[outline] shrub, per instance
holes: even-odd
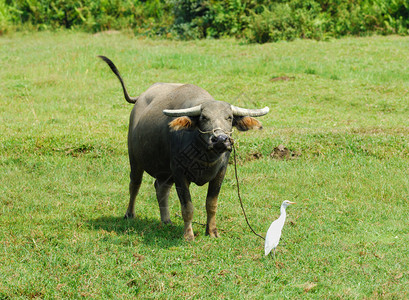
[[[141,28],[150,29],[154,27],[158,28],[163,22],[163,26],[168,27],[172,24],[172,20],[168,20],[170,15],[169,6],[165,1],[157,0],[153,0],[144,2],[136,0],[29,0],[6,0],[6,6],[12,11],[14,16],[13,21],[17,24],[30,24],[39,29],[54,29],[62,27],[67,28],[77,28],[92,32],[110,29],[115,29],[134,28],[138,33]]]
[[[222,1],[214,3],[209,9],[208,13],[205,17],[206,29],[206,35],[211,37],[232,36],[240,37],[243,35],[243,31],[246,27],[248,23],[248,5],[245,1],[235,0],[230,0],[226,1]]]
[[[202,38],[206,36],[206,26],[202,18],[208,13],[209,9],[209,3],[204,0],[170,0],[173,7],[174,23],[171,29],[179,38],[184,39],[195,39]]]
[[[261,43],[282,40],[292,40],[297,38],[324,39],[348,35],[387,34],[409,34],[409,0],[401,0],[266,0],[120,0],[0,0],[0,34],[14,28],[23,28],[27,26],[37,29],[76,28],[90,32],[95,32],[110,29],[119,29],[132,28],[136,34],[159,35],[172,36],[181,39],[196,39],[209,37],[218,38],[223,36],[246,37],[248,41]]]
[[[9,31],[12,25],[11,19],[11,15],[9,11],[9,7],[6,4],[4,0],[0,0],[0,35],[5,33]]]
[[[330,19],[327,14],[322,13],[318,4],[312,1],[303,3],[294,1],[292,4],[286,3],[274,3],[268,6],[264,6],[262,13],[252,13],[250,19],[246,36],[250,42],[264,43],[272,41],[285,40],[292,40],[296,38],[302,38],[325,39],[329,34],[329,29],[331,28]]]

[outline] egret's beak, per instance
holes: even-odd
[[[289,202],[289,204],[297,204],[294,202]]]

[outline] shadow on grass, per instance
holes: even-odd
[[[122,217],[105,216],[94,219],[88,220],[88,224],[90,229],[99,231],[114,232],[118,235],[125,236],[134,236],[143,243],[149,245],[153,245],[161,247],[170,247],[180,245],[184,243],[183,234],[183,225],[168,225],[162,224],[160,220],[155,219],[143,218],[137,216],[133,219],[129,220]]]

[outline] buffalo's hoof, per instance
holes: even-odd
[[[172,225],[172,221],[169,219],[170,220],[166,220],[162,221],[163,224],[168,225]]]
[[[124,219],[134,219],[135,218],[135,214],[133,213],[131,213],[127,212],[124,217]]]
[[[189,230],[185,232],[184,235],[184,239],[189,242],[195,241],[194,240],[195,238],[194,237],[193,230]]]
[[[184,239],[188,242],[193,242],[195,240],[194,235],[184,235]]]
[[[219,236],[217,229],[218,228],[215,228],[211,230],[210,231],[207,227],[206,229],[206,233],[205,234],[211,237],[218,238]]]

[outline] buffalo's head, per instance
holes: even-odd
[[[198,130],[207,142],[208,148],[220,153],[231,150],[233,142],[231,135],[233,126],[242,131],[246,131],[252,129],[262,129],[262,124],[254,117],[266,115],[269,110],[268,106],[262,109],[245,109],[231,105],[225,102],[217,101],[210,101],[197,106],[181,109],[168,109],[163,111],[164,115],[177,117],[168,124],[173,131],[184,130]]]

